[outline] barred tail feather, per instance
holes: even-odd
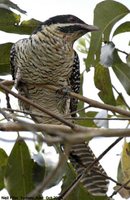
[[[85,173],[81,180],[81,182],[83,185],[87,190],[89,192],[93,195],[96,196],[105,196],[108,189],[108,183],[109,183],[106,177],[107,175],[103,168],[102,167],[99,162],[95,164],[90,171]],[[88,145],[87,143],[79,143],[81,144],[77,144],[73,145],[70,154],[70,160],[76,171],[78,175],[83,173],[83,172],[96,158],[92,151]]]

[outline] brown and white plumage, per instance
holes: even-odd
[[[69,88],[74,92],[79,93],[80,86],[80,82],[79,61],[77,53],[73,50],[73,45],[76,40],[83,35],[88,32],[97,30],[95,26],[88,25],[78,18],[72,15],[61,15],[49,19],[41,24],[33,33],[29,38],[23,39],[14,44],[11,50],[11,69],[13,78],[15,81],[15,86],[18,91],[18,93],[30,99],[34,102],[54,113],[59,116],[63,117],[67,114],[71,115],[71,112],[76,111],[78,102],[77,99],[71,98],[70,99],[54,91],[51,91],[45,88],[44,89],[44,84],[53,85],[62,88],[64,87]],[[86,174],[81,181],[85,187],[90,192],[94,195],[105,195],[107,190],[107,185],[108,181],[100,174],[102,173],[106,175],[105,171],[102,168],[98,163],[89,174]],[[87,144],[83,143],[77,145],[73,145],[72,149],[70,153],[70,159],[76,170],[78,174],[95,159],[94,155]],[[39,123],[54,124],[62,124],[58,121],[44,113],[44,117],[33,117],[33,120]],[[20,101],[19,103],[21,108],[27,110],[31,112],[40,114],[39,110]],[[72,115],[74,118],[75,114]]]

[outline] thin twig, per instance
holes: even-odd
[[[0,82],[6,86],[13,86],[14,85],[14,81],[12,80],[10,80],[0,79]]]
[[[125,117],[111,118],[106,118],[100,117],[102,118],[98,117],[67,117],[68,115],[69,114],[65,115],[64,114],[64,119],[71,120],[117,120],[115,121],[122,120],[128,120],[129,122],[130,118],[130,117]],[[8,111],[22,113],[27,115],[31,115],[37,117],[42,117],[46,116],[44,114],[40,114],[33,112],[28,111],[24,111],[17,109],[3,108],[3,110]],[[89,106],[85,107],[82,109],[77,110],[77,112],[80,112],[82,110],[86,110],[84,109],[89,108],[87,107]],[[73,112],[73,114],[76,113],[76,112]],[[21,117],[23,117],[22,115]],[[29,119],[31,119],[30,117]],[[49,116],[48,117],[49,119]]]
[[[111,198],[117,194],[121,189],[126,187],[130,182],[130,179],[123,184],[115,191],[114,191],[110,197],[108,198]]]
[[[92,166],[93,167],[97,162],[100,162],[98,161],[102,159],[102,157],[104,157],[108,152],[109,151],[119,142],[123,139],[123,137],[119,137],[121,138],[118,138],[108,147],[104,150],[102,154],[97,157],[93,162],[94,163],[90,164],[89,168],[90,170]]]
[[[10,117],[9,116],[4,110],[0,108],[0,112],[7,121],[10,121]]]
[[[128,56],[128,53],[117,48],[116,49],[117,51],[122,53]]]
[[[112,118],[106,118],[100,117],[102,118],[98,117],[65,117],[65,119],[69,119],[73,120],[71,119],[76,120],[110,120],[108,121],[112,120],[116,121],[115,120],[117,121],[120,120],[118,121],[123,120],[128,120],[129,122],[130,118],[130,117],[126,117]]]
[[[69,93],[70,96],[78,99],[89,104],[92,107],[103,109],[116,113],[118,113],[122,115],[130,117],[130,112],[119,108],[108,104],[98,102],[98,101],[88,98],[76,93],[72,92]],[[59,90],[59,88],[52,85],[38,84],[37,84],[33,83],[35,84],[31,84],[35,86],[43,85],[45,88],[55,91]],[[5,80],[0,83],[0,87],[4,90],[8,89],[8,92],[10,93],[13,91],[10,91],[7,87],[4,89],[3,87],[3,85],[10,85],[14,83],[13,81],[9,81]],[[15,95],[16,93],[11,95],[15,96],[17,98],[19,98],[20,95],[17,96],[18,95]],[[25,100],[26,102],[27,98],[26,101],[24,98],[23,101]],[[29,99],[28,102],[29,103],[30,103]],[[65,124],[64,121],[63,123]],[[2,84],[2,88],[1,86]]]
[[[10,108],[12,109],[8,108],[3,108],[3,110],[11,112],[15,112],[20,113],[27,115],[32,115],[38,117],[44,117],[45,115],[44,114],[40,114],[28,111],[21,110],[17,109],[14,109]],[[48,117],[49,119],[49,116]]]
[[[89,108],[91,107],[89,105],[83,108],[79,109],[78,109],[75,111],[71,112],[68,114],[64,115],[64,119],[65,118],[68,116],[69,116],[73,114],[80,113],[80,112]]]
[[[112,85],[112,86],[117,93],[120,97],[128,109],[130,110],[130,108],[126,101],[125,100],[122,94],[123,93],[121,93],[116,89],[114,85]]]
[[[122,115],[124,115],[130,117],[130,112],[119,108],[108,104],[98,102],[98,101],[88,98],[76,93],[72,92],[69,93],[70,96],[78,99],[82,101],[87,103],[92,107],[103,109],[110,111],[115,113],[116,112]],[[52,85],[45,85],[44,84],[45,88],[55,91],[57,91],[59,88]]]
[[[99,172],[100,174],[101,175],[105,177],[107,179],[115,183],[119,186],[122,186],[123,184],[118,182],[112,178],[106,175],[102,174]],[[128,186],[123,186],[126,190],[130,190],[130,187]]]
[[[11,108],[10,99],[9,94],[7,93],[5,93],[6,97],[7,104],[7,108]]]

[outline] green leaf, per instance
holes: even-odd
[[[4,178],[5,170],[7,163],[8,157],[5,151],[1,148],[0,149],[0,189],[1,191],[4,187]]]
[[[83,37],[81,37],[78,41],[78,46],[77,47],[78,51],[85,54],[88,53],[88,48],[86,46],[86,42],[87,38]]]
[[[128,67],[128,65],[123,62],[122,61],[119,56],[116,50],[114,52],[114,57],[113,55],[114,60],[113,61],[113,65],[112,67],[114,72],[121,83],[128,94],[129,96],[130,94],[130,67]]]
[[[18,5],[8,0],[0,0],[0,7],[3,7],[4,6],[6,9],[9,9],[12,8],[24,14],[27,12],[21,9],[17,6]],[[3,5],[4,4],[4,5]]]
[[[100,31],[92,33],[90,45],[89,52],[86,60],[85,63],[87,64],[85,65],[90,67],[92,64],[92,66],[97,64],[99,60],[100,52],[102,41],[102,36],[104,35],[103,41],[109,41],[110,34],[113,27],[117,22],[130,12],[129,9],[122,4],[118,2],[110,0],[105,0],[107,1],[103,1],[96,6],[94,12],[94,24],[99,27]]]
[[[11,31],[16,28],[16,27],[20,22],[20,15],[18,15],[9,10],[2,8],[0,8],[0,30],[9,32],[13,32]]]
[[[22,34],[26,34],[30,35],[34,30],[41,22],[37,20],[32,18],[32,19],[25,21],[21,21],[23,22],[19,25],[14,33]]]
[[[129,68],[130,66],[130,54],[127,54],[126,58],[126,62]]]
[[[120,184],[124,184],[129,180],[130,174],[130,143],[127,143],[126,140],[124,141],[123,150],[121,155],[121,159],[119,163],[118,170],[117,178],[118,182],[122,183]],[[123,198],[128,199],[130,196],[130,191],[125,189],[126,188],[122,188],[119,192],[119,193]],[[118,190],[120,186],[117,185],[117,186],[113,189]],[[130,187],[130,183],[128,183],[127,186]]]
[[[126,22],[125,22],[119,26],[117,28],[114,32],[113,35],[114,36],[118,34],[126,32],[130,32],[130,22],[128,21]]]
[[[34,187],[32,179],[32,170],[33,166],[29,151],[27,146],[25,142],[21,139],[17,140],[13,148],[9,157],[5,174],[5,184],[6,188],[10,195],[11,196],[17,197],[18,200],[22,198],[20,197],[25,197]]]
[[[92,119],[89,119],[77,120],[75,121],[79,123],[77,124],[87,127],[96,127],[95,123],[93,122],[95,115],[96,117],[97,112],[92,111],[88,111],[86,114],[85,112],[83,117],[87,117]]]
[[[36,185],[40,184],[42,181],[44,177],[45,173],[45,164],[44,166],[40,166],[38,163],[33,161],[33,180],[35,184]]]
[[[45,169],[46,171],[45,166],[45,161],[43,157],[43,154],[39,152],[40,153],[34,154],[33,155],[33,160],[32,158],[33,166],[33,180],[35,184],[36,185],[40,183],[42,183],[40,182],[44,179],[45,173]]]
[[[10,52],[11,46],[14,44],[12,43],[4,43],[6,44],[1,44],[0,47],[0,75],[6,75],[10,73]]]
[[[0,149],[0,167],[5,166],[6,166],[7,161],[8,157],[8,156],[5,151],[1,148]]]
[[[29,34],[29,36],[36,27],[37,27],[40,22],[40,21],[33,19],[29,19],[31,20],[24,21],[20,24],[19,25],[21,18],[21,16],[14,13],[12,11],[1,8],[0,9],[0,30],[11,33],[22,34]]]
[[[101,91],[98,94],[101,99],[104,103],[112,105],[116,105],[116,103],[114,95],[112,89],[111,81],[109,72],[108,68],[103,67],[102,65],[98,64],[95,68],[94,79],[96,87]]]
[[[123,99],[125,98],[123,96],[121,92],[117,97],[116,102],[116,106],[118,106],[123,109],[126,110],[127,110],[127,107]]]

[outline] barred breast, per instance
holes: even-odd
[[[68,43],[63,43],[63,38],[58,38],[54,35],[51,39],[51,48],[49,43],[50,41],[48,37],[46,37],[45,33],[41,33],[32,35],[29,39],[19,40],[15,45],[15,52],[16,52],[14,60],[16,67],[17,65],[15,84],[20,94],[30,99],[34,102],[53,112],[58,115],[62,116],[70,112],[69,107],[70,103],[68,99],[62,95],[57,94],[57,93],[44,88],[44,84],[54,85],[58,87],[69,87],[69,78],[72,70],[72,66],[74,57],[74,51],[72,51],[72,47],[69,46]],[[36,118],[37,121],[43,123],[55,123],[55,121],[55,119],[51,119],[45,114],[43,118]],[[40,112],[32,107],[30,107],[24,103],[20,101],[19,103],[22,108],[34,112]],[[59,125],[60,122],[56,121]]]

